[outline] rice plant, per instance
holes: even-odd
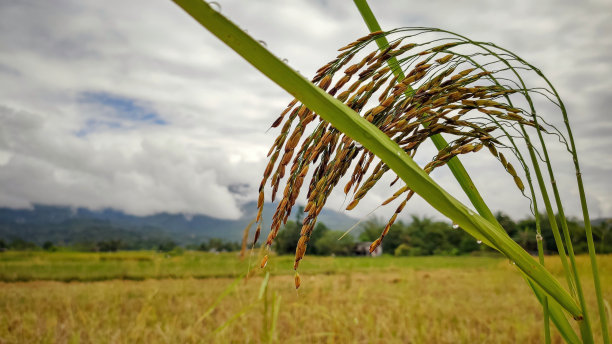
[[[334,189],[339,185],[350,200],[346,209],[353,209],[387,173],[395,177],[389,188],[389,197],[381,206],[397,203],[394,213],[370,250],[381,244],[397,217],[416,193],[477,240],[502,253],[517,266],[541,303],[546,319],[551,319],[566,341],[590,343],[594,341],[583,289],[577,271],[573,248],[547,146],[551,142],[563,145],[574,163],[583,213],[604,342],[609,343],[605,310],[600,285],[590,223],[577,155],[566,109],[556,90],[541,71],[510,51],[491,43],[475,41],[459,34],[436,28],[401,28],[381,32],[365,1],[354,1],[372,32],[339,49],[340,55],[319,69],[309,82],[205,3],[193,0],[174,0],[189,14],[253,65],[295,97],[271,125],[280,131],[268,154],[269,160],[259,189],[256,242],[261,234],[266,185],[270,187],[272,201],[279,200],[265,243],[268,249],[287,220],[301,192],[306,192],[307,203],[294,263],[296,289],[301,282],[297,271],[320,212]],[[542,237],[538,228],[539,262],[534,259],[506,234],[478,193],[458,157],[474,158],[477,154],[493,154],[528,201],[534,214],[538,214],[541,198],[559,251],[568,291],[545,269],[541,242]],[[479,214],[462,204],[437,184],[428,174],[445,164],[449,166]],[[428,139],[432,139],[438,151],[425,165],[419,167],[412,158]],[[574,331],[564,313],[571,315],[580,328],[580,339]],[[550,116],[558,116],[565,125],[562,129],[554,126]],[[549,180],[547,186],[540,164],[545,165]],[[550,343],[550,331],[545,321],[545,339]],[[547,189],[552,188],[555,209]],[[268,258],[266,254],[260,265],[265,268]],[[559,214],[560,224],[555,217],[555,210]]]

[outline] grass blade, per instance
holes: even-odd
[[[235,279],[231,284],[227,286],[224,290],[217,298],[213,303],[203,314],[196,322],[197,325],[199,323],[209,316],[216,308],[222,300],[232,292],[234,291],[238,284],[245,276],[246,275],[241,275]]]
[[[270,276],[269,270],[265,276],[261,284],[258,296],[258,300],[262,300],[266,292]]]

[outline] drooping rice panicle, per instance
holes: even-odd
[[[396,142],[413,157],[428,138],[443,133],[452,140],[422,167],[428,174],[446,164],[456,156],[479,152],[485,145],[500,163],[523,194],[525,186],[519,174],[497,147],[507,147],[502,138],[509,137],[507,132],[498,133],[502,127],[531,127],[546,133],[529,112],[512,104],[509,97],[524,93],[526,89],[491,82],[494,75],[508,71],[492,61],[473,64],[474,58],[486,58],[491,56],[478,53],[460,53],[453,51],[470,45],[463,41],[433,39],[427,42],[401,44],[402,40],[415,36],[411,34],[395,39],[384,51],[370,50],[375,37],[407,33],[401,30],[365,36],[342,48],[338,57],[320,68],[313,79],[316,84],[360,114]],[[270,151],[270,161],[264,175],[260,190],[263,196],[263,188],[269,179],[273,201],[283,183],[282,197],[275,210],[266,244],[271,245],[279,230],[286,222],[303,188],[307,188],[305,212],[294,264],[296,270],[306,251],[306,247],[317,219],[333,189],[344,179],[343,190],[350,199],[346,210],[354,209],[390,170],[384,163],[323,120],[315,121],[318,116],[297,102],[291,102],[272,125],[277,128],[284,123]],[[383,203],[383,207],[404,194],[409,195],[396,210],[375,246],[379,245],[412,194],[412,190],[402,188]],[[405,78],[399,80],[386,63],[390,58],[396,58],[400,67],[404,70]],[[259,213],[264,208],[258,203]],[[423,30],[430,34],[436,30]],[[493,67],[486,71],[482,66]],[[312,123],[319,123],[312,129]]]

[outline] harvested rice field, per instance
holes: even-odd
[[[110,260],[111,254],[37,253],[29,255],[6,252],[0,263],[0,337],[0,343],[338,343],[538,343],[543,341],[542,310],[526,283],[508,260],[494,257],[337,258],[331,257],[306,257],[301,268],[301,288],[295,291],[291,257],[271,257],[267,270],[254,269],[246,281],[238,276],[247,271],[248,258],[241,263],[234,254],[217,255],[191,252],[173,258],[150,252],[119,252]],[[578,261],[585,283],[595,335],[599,336],[594,295],[587,268],[588,256],[579,256]],[[599,256],[604,299],[612,299],[612,256]],[[561,267],[556,257],[547,257],[547,262],[554,274],[561,277]],[[553,328],[553,343],[563,342],[560,336]],[[57,271],[59,278],[53,280],[50,271]],[[225,276],[214,269],[225,270]],[[24,272],[17,275],[17,267]]]

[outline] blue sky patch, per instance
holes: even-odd
[[[138,125],[139,123],[151,125],[164,125],[169,124],[158,113],[134,99],[101,92],[84,92],[79,95],[78,99],[79,103],[88,107],[100,110],[96,117],[86,121],[85,127],[76,134],[82,137],[88,133],[104,128],[109,129],[115,129],[130,128]]]

